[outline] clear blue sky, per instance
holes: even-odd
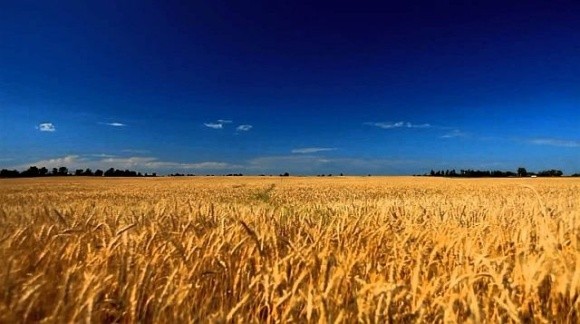
[[[462,168],[513,170],[522,165],[533,171],[555,167],[569,174],[580,170],[580,3],[560,1],[477,1],[476,5],[457,1],[374,1],[168,1],[0,1],[0,168],[26,168],[30,165],[77,168],[127,168],[141,171],[178,172],[202,174],[239,172],[250,174],[290,172],[294,174],[340,173],[359,174],[423,174],[431,169]]]

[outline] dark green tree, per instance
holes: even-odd
[[[34,166],[30,166],[29,169],[21,173],[21,176],[26,177],[38,177],[40,174],[38,167]]]
[[[60,167],[58,170],[58,175],[64,176],[68,175],[68,168],[64,167]]]

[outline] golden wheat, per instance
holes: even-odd
[[[198,177],[173,179],[83,179],[79,178],[0,180],[0,322],[352,322],[578,322],[580,318],[580,180],[568,179],[519,179],[473,180],[391,177],[366,178],[346,177],[334,178]]]

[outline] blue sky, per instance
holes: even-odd
[[[580,170],[580,4],[568,2],[426,2],[280,1],[223,2],[171,1],[17,1],[0,3],[0,167],[24,169],[31,165],[75,168],[117,168],[164,173],[175,172],[202,174],[240,172],[247,174],[290,172],[294,174],[344,173],[353,174],[414,174],[436,169],[468,168],[513,170],[522,165],[534,171],[555,167],[571,174]]]

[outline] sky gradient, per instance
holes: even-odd
[[[8,1],[0,3],[0,168],[24,169],[30,166],[106,169],[110,167],[164,173],[222,174],[226,173],[265,174],[289,172],[293,174],[419,174],[434,169],[490,169],[513,170],[522,165],[532,172],[555,167],[569,174],[580,170],[580,3],[523,1],[517,2],[393,2],[313,1],[187,2],[173,1]]]

